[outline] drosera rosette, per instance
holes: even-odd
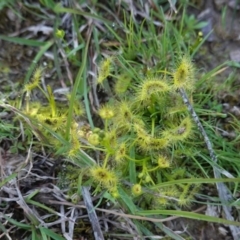
[[[144,123],[140,115],[137,114],[136,111],[133,110],[133,105],[131,101],[123,100],[119,101],[116,101],[114,105],[117,110],[113,120],[114,125],[118,131],[118,132],[123,133],[127,133],[131,132],[132,129],[134,129],[134,125],[137,125],[144,126]]]
[[[178,142],[182,142],[190,138],[194,135],[194,124],[190,116],[186,116],[176,121],[169,121],[167,127],[165,127],[161,134],[164,138],[170,140],[168,141],[174,144]]]
[[[166,187],[160,188],[156,190],[155,189],[152,200],[152,205],[153,209],[165,209],[173,204],[178,202],[178,197],[180,194],[178,190],[175,186],[170,186]]]
[[[42,107],[42,104],[38,101],[33,101],[29,102],[29,107],[28,109],[24,109],[23,112],[24,113],[29,116],[35,118],[38,116],[39,112]]]
[[[192,177],[194,179],[196,179],[196,176],[195,176],[191,173],[184,167],[180,167],[178,168],[174,168],[169,172],[164,172],[164,177],[166,181],[174,181],[177,183],[172,186],[175,187],[179,192],[178,197],[179,205],[184,205],[184,203],[189,204],[193,199],[195,194],[197,194],[201,186],[201,184],[197,183],[192,183],[191,181]],[[177,181],[182,179],[188,179],[190,180],[186,183],[178,183]]]
[[[98,113],[103,120],[109,120],[113,118],[115,114],[115,110],[114,107],[109,104],[105,104],[103,105],[99,108]]]
[[[195,87],[195,69],[192,62],[190,58],[187,54],[184,54],[182,57],[178,58],[178,60],[172,72],[173,85],[173,89],[177,90],[181,88],[187,91],[193,91]]]
[[[167,170],[171,168],[171,162],[169,158],[164,155],[157,153],[159,152],[154,152],[150,154],[152,155],[148,157],[147,157],[136,163],[139,167],[140,172],[138,175],[139,180],[140,178],[140,183],[148,184],[150,183],[153,185],[155,185],[159,176],[161,176],[162,172]]]
[[[135,88],[136,88],[135,100],[138,104],[139,102],[142,103],[143,105],[147,105],[152,101],[150,100],[154,97],[159,100],[162,98],[164,98],[164,95],[170,91],[170,87],[167,83],[166,81],[161,78],[157,77],[153,77],[151,78],[147,78],[140,81]]]
[[[168,157],[165,156],[161,154],[161,156],[160,154],[157,158],[157,168],[160,169],[170,168],[171,164],[171,162]]]
[[[174,91],[174,92],[169,93],[169,94],[166,99],[166,102],[169,103],[165,105],[165,110],[163,113],[163,119],[170,119],[171,121],[177,117],[182,117],[180,116],[188,114],[188,110],[186,106],[183,102],[181,96]]]
[[[190,180],[194,177],[185,170],[187,169],[181,168],[177,169],[173,168],[161,169],[157,170],[155,169],[154,173],[149,172],[153,181],[140,181],[145,185],[146,193],[142,195],[150,205],[149,207],[156,209],[165,209],[168,207],[174,206],[185,207],[189,207],[194,199],[195,195],[199,192],[200,184],[188,182],[189,183],[178,183],[178,179],[186,178]],[[175,182],[170,185],[164,186],[164,183],[170,181]],[[157,181],[158,178],[161,178],[161,182]],[[156,174],[157,172],[159,176],[157,177]],[[141,175],[146,175],[146,173],[145,173]],[[149,183],[153,183],[150,186]],[[141,176],[142,180],[144,178]]]
[[[126,160],[126,157],[128,153],[127,154],[128,150],[128,147],[126,143],[125,142],[121,142],[123,143],[118,144],[116,148],[116,151],[114,153],[113,159],[116,164],[119,165],[124,163],[124,160]]]
[[[131,188],[132,195],[135,196],[140,196],[138,195],[142,194],[142,188],[141,184],[134,184]]]
[[[168,147],[169,145],[169,140],[166,138],[154,137],[150,137],[150,140],[148,145],[146,149],[148,149],[148,151],[151,151],[164,149]]]
[[[151,208],[151,202],[160,208],[165,208],[176,203],[180,206],[187,206],[192,199],[198,188],[189,184],[174,184],[170,187],[160,187],[161,183],[187,178],[192,178],[184,171],[178,174],[174,174],[174,170],[178,168],[179,160],[175,155],[180,147],[184,155],[184,149],[189,148],[188,141],[195,135],[193,134],[194,124],[177,94],[177,89],[187,86],[187,90],[191,90],[195,89],[176,81],[177,77],[183,78],[185,73],[190,69],[193,76],[193,71],[189,65],[185,71],[186,59],[181,59],[172,73],[165,73],[169,76],[163,76],[152,73],[151,76],[145,77],[141,75],[141,79],[138,83],[130,84],[134,79],[128,76],[128,74],[118,75],[121,70],[114,69],[116,76],[112,75],[113,67],[113,59],[108,57],[100,64],[98,83],[105,86],[104,81],[110,77],[115,80],[114,91],[115,92],[110,101],[101,105],[98,111],[98,115],[102,120],[102,129],[97,131],[91,129],[82,132],[81,136],[73,134],[80,131],[73,127],[71,128],[70,141],[72,146],[68,153],[68,158],[74,158],[78,153],[80,148],[91,154],[96,150],[98,153],[98,163],[84,169],[84,181],[93,186],[94,194],[104,191],[108,191],[114,198],[119,196],[118,191],[119,186],[123,187],[126,181],[131,188],[127,190],[136,202],[141,199],[140,203]],[[189,74],[184,81],[191,82],[193,78]]]
[[[30,94],[34,89],[39,87],[40,85],[41,79],[43,72],[43,68],[41,67],[37,67],[33,73],[32,77],[29,83],[25,84],[23,90],[23,91],[27,93],[28,97]]]
[[[104,81],[110,76],[113,69],[113,68],[114,57],[113,56],[109,56],[105,58],[100,62],[98,69],[97,82],[99,84],[103,84]]]
[[[116,194],[117,190],[117,187],[119,183],[119,179],[116,172],[114,170],[104,166],[96,165],[89,169],[89,175],[90,177],[97,186],[96,189],[98,189],[98,188],[107,190],[111,193],[112,193]]]
[[[199,192],[200,186],[200,184],[196,184],[186,183],[181,185],[181,193],[178,197],[178,201],[177,204],[182,207],[189,206],[190,206],[192,202],[194,199],[195,195]]]
[[[117,96],[123,96],[127,91],[130,86],[132,78],[127,74],[125,73],[123,73],[116,76],[116,81],[114,85],[114,91]]]
[[[95,132],[96,133],[92,132],[89,132],[86,137],[87,137],[88,142],[92,145],[94,146],[98,146],[100,143],[100,138],[99,134]]]
[[[59,112],[58,108],[56,112],[53,116],[51,112],[51,107],[47,105],[48,106],[41,106],[38,113],[35,117],[39,122],[50,127],[51,127],[52,130],[56,131],[60,130],[59,131],[63,130],[66,123],[66,114],[61,111],[61,109]]]
[[[135,125],[134,128],[136,132],[135,146],[143,153],[148,153],[155,150],[161,150],[167,148],[169,145],[169,141],[167,138],[159,136],[153,136],[144,128],[138,125]]]
[[[79,137],[78,124],[75,122],[73,122],[71,126],[71,128],[70,132],[71,132],[70,138],[69,142],[70,140],[70,148],[68,150],[67,155],[70,159],[74,159],[74,157],[78,155],[80,148],[81,150],[82,145],[79,139]]]
[[[118,135],[116,129],[112,128],[108,130],[107,130],[102,133],[101,142],[100,140],[100,145],[105,149],[105,153],[109,155],[109,156],[114,154],[117,148],[118,144]]]
[[[24,86],[24,92],[26,92],[26,102],[24,107],[23,105],[23,113],[30,117],[34,121],[38,122],[38,127],[41,132],[48,140],[49,145],[53,146],[56,151],[63,147],[62,144],[56,137],[57,136],[64,139],[66,135],[66,130],[67,120],[69,109],[67,103],[58,102],[55,98],[52,89],[48,84],[45,92],[40,85],[40,80],[42,76],[43,72],[43,68],[38,67],[34,72],[30,82]],[[78,129],[77,124],[74,118],[71,123],[70,132],[71,130],[70,145],[69,143],[70,148],[66,151],[66,155],[71,158],[73,158],[78,154],[80,149],[82,146],[78,134],[77,135]],[[76,100],[73,106],[74,117],[76,116],[78,118],[84,114],[84,109],[81,103]],[[41,91],[46,101],[39,102],[31,99],[31,92],[36,88]],[[69,95],[67,95],[67,100],[71,101],[70,100]]]
[[[31,93],[34,89],[39,88],[41,91],[42,89],[40,87],[40,83],[43,72],[43,68],[41,67],[37,67],[34,72],[30,81],[24,85],[23,92],[26,93],[25,98],[26,102],[25,111],[28,112],[26,113],[31,112],[29,105],[30,103],[30,97]]]
[[[101,134],[99,147],[103,149],[104,154],[109,157],[109,164],[111,164],[111,166],[124,166],[127,164],[126,157],[128,156],[129,148],[129,137],[123,134],[122,136],[121,132],[120,134],[118,129],[110,128],[110,130],[106,131]]]

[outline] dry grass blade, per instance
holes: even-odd
[[[91,197],[89,192],[89,188],[87,187],[82,187],[82,193],[84,201],[88,214],[92,227],[95,239],[98,240],[104,240],[103,234],[101,230],[101,228],[99,224],[98,218],[93,205]]]
[[[69,232],[67,236],[66,235],[63,235],[67,238],[68,237],[69,240],[72,239],[73,239],[74,233],[74,228],[76,221],[76,220],[78,216],[78,212],[76,208],[73,208],[69,211],[71,212],[70,216],[69,227]]]
[[[29,220],[36,226],[37,226],[41,223],[44,227],[45,225],[45,223],[38,214],[36,210],[31,209],[26,203],[22,195],[18,186],[17,187],[17,183],[15,183],[15,185],[18,195],[19,199],[20,200],[16,201],[24,211]]]

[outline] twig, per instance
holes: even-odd
[[[204,139],[204,141],[206,145],[209,152],[210,157],[214,163],[217,163],[217,157],[213,149],[211,142],[196,113],[188,99],[187,95],[184,89],[179,89],[179,92],[182,98],[184,103],[187,107],[191,115]],[[229,220],[234,221],[234,219],[231,214],[230,211],[231,211],[231,207],[227,206],[226,203],[234,199],[231,193],[224,183],[218,182],[216,184],[218,192],[219,197],[222,203],[226,219]],[[240,230],[238,227],[230,225],[229,227],[233,236],[234,240],[238,240],[239,238]],[[221,175],[219,169],[213,165],[213,170],[215,179],[216,178],[221,178]]]

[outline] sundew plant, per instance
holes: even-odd
[[[132,79],[126,76],[115,66],[119,66],[121,60],[116,57],[106,58],[100,65],[98,83],[104,87],[104,82],[111,74],[111,79],[114,83],[113,87],[115,98],[101,106],[98,113],[103,122],[103,128],[100,133],[96,131],[89,136],[89,142],[102,149],[102,158],[96,166],[90,168],[90,176],[93,182],[97,183],[98,188],[105,189],[110,192],[113,196],[118,196],[118,187],[122,185],[127,184],[133,198],[141,198],[143,206],[150,204],[156,208],[164,208],[169,205],[174,201],[181,206],[189,204],[195,194],[199,189],[199,184],[177,184],[170,187],[155,188],[157,184],[167,181],[176,180],[180,178],[188,178],[195,177],[181,164],[184,157],[194,155],[197,145],[193,144],[194,138],[198,138],[195,127],[187,108],[184,104],[178,92],[178,88],[183,88],[191,95],[195,86],[194,67],[188,55],[182,55],[176,62],[175,66],[169,71],[162,69],[156,72],[149,71],[147,75],[141,74]],[[116,75],[112,75],[113,71]]]
[[[69,147],[65,149],[65,155],[74,161],[80,149],[91,155],[97,151],[100,157],[97,162],[92,162],[90,166],[80,168],[76,170],[71,169],[67,176],[71,181],[69,193],[74,193],[74,189],[77,185],[77,179],[73,179],[79,174],[82,184],[89,184],[94,186],[94,194],[106,191],[115,199],[120,198],[119,189],[125,189],[134,200],[141,199],[140,206],[147,208],[165,208],[170,205],[188,206],[196,193],[200,190],[200,183],[182,183],[164,187],[158,185],[168,181],[176,181],[180,179],[189,179],[199,177],[191,172],[191,163],[188,168],[182,162],[194,156],[202,145],[195,140],[199,138],[199,134],[189,112],[178,91],[183,88],[191,96],[195,88],[195,70],[189,55],[183,54],[175,60],[175,64],[169,69],[148,70],[147,73],[138,73],[134,71],[131,77],[125,73],[122,64],[126,64],[134,70],[130,62],[120,56],[105,57],[99,65],[99,73],[97,77],[97,82],[102,89],[106,83],[112,84],[113,96],[110,100],[99,107],[98,115],[103,122],[91,130],[85,123],[81,127],[76,121],[72,120],[70,131]],[[48,144],[53,145],[57,152],[63,145],[55,135],[56,133],[61,139],[66,139],[66,129],[68,110],[66,106],[59,105],[55,100],[50,86],[47,86],[47,93],[41,88],[39,83],[43,69],[37,68],[34,73],[31,81],[24,86],[25,98],[25,103],[22,110],[23,114],[36,121],[42,127],[38,127]],[[48,103],[44,105],[39,102],[31,100],[31,93],[37,88],[42,92]],[[79,117],[84,114],[83,106],[78,103],[74,103],[74,115]]]

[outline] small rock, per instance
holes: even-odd
[[[15,13],[10,9],[8,9],[6,13],[9,20],[11,21],[15,21],[17,17]]]
[[[215,217],[219,217],[219,211],[217,207],[215,206],[209,205],[208,203],[207,208],[205,212],[205,215]]]
[[[204,36],[208,35],[213,29],[213,19],[214,21],[213,17],[212,10],[211,8],[208,8],[206,9],[198,15],[198,20],[201,21],[206,21],[208,24],[201,29],[202,32]],[[207,41],[210,42],[211,42],[215,40],[215,36],[214,31],[208,36]]]
[[[227,229],[223,228],[224,227],[219,227],[218,229],[221,235],[226,236],[228,232]]]
[[[236,62],[240,62],[240,50],[234,50],[230,52],[230,58],[231,60]]]
[[[229,110],[230,108],[230,104],[228,103],[223,103],[222,105],[224,109],[225,110]]]
[[[240,8],[240,4],[236,2],[238,1],[235,0],[231,0],[228,2],[228,6],[233,9],[235,10],[239,10]]]
[[[230,112],[236,116],[240,116],[240,111],[239,107],[235,106],[234,105],[230,111]]]
[[[223,5],[227,3],[229,1],[227,0],[214,0],[214,3],[217,9],[218,10],[222,9]]]

